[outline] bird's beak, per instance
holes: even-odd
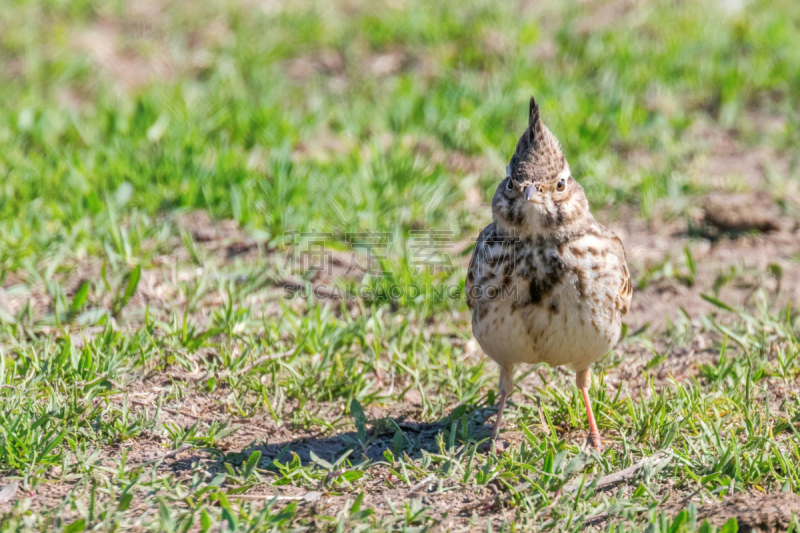
[[[531,184],[525,189],[524,194],[526,201],[532,201],[536,203],[540,203],[541,201],[539,198],[540,194],[538,190],[535,185]]]

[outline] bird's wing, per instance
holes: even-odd
[[[617,294],[616,305],[621,312],[623,316],[628,312],[632,296],[632,285],[630,273],[627,264],[626,254],[621,240],[612,232],[608,230],[610,234],[612,247],[620,262],[622,273],[622,280]]]
[[[471,294],[476,278],[481,270],[480,265],[485,263],[491,259],[486,256],[486,249],[487,235],[492,235],[494,232],[494,222],[485,227],[478,236],[469,265],[465,286],[466,301],[469,308],[473,310],[474,302],[473,294]]]

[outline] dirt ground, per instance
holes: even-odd
[[[746,192],[715,191],[697,203],[691,215],[656,224],[643,221],[629,208],[599,212],[598,218],[608,224],[623,240],[636,284],[631,308],[626,320],[630,333],[644,328],[655,334],[677,321],[692,321],[712,311],[723,321],[730,315],[702,297],[710,294],[734,308],[754,308],[757,298],[768,298],[773,307],[800,300],[800,232],[794,196],[788,198],[791,208],[780,210],[772,199],[759,191],[764,179],[757,162],[763,154],[744,153],[738,161],[729,149],[710,162],[721,175],[733,168],[745,169]],[[287,447],[306,463],[313,453],[321,458],[335,458],[349,448],[346,438],[354,433],[296,431],[266,415],[243,419],[232,418],[226,403],[226,387],[202,395],[186,384],[201,377],[200,359],[195,373],[173,370],[137,377],[126,384],[126,393],[134,409],[154,412],[156,399],[164,388],[177,386],[184,390],[182,405],[162,408],[160,421],[187,427],[196,422],[231,421],[237,430],[216,444],[222,450],[246,455],[258,449],[266,462],[277,458]],[[433,481],[387,490],[384,482],[390,475],[387,467],[375,467],[375,481],[367,485],[364,506],[375,509],[377,515],[389,514],[389,503],[416,498],[439,509],[444,528],[468,527],[472,516],[491,517],[497,524],[511,517],[493,487],[478,491],[445,483],[445,491],[428,492]],[[282,252],[250,237],[231,221],[215,221],[200,211],[170,221],[192,237],[195,246],[218,263],[281,261]],[[152,313],[167,315],[169,310],[185,306],[173,279],[189,280],[202,274],[190,265],[190,253],[176,237],[173,251],[157,260],[164,268],[144,271],[138,292],[123,313],[127,322],[136,322],[137,310],[149,304]],[[209,477],[221,471],[220,463],[208,453],[195,450],[166,455],[160,437],[153,435],[102,450],[102,465],[116,466],[125,451],[128,466],[160,461],[159,472],[168,472],[188,482],[197,465],[206,465]],[[444,422],[420,422],[421,399],[411,391],[402,402],[366,409],[368,421],[392,416],[403,431],[415,440],[418,459],[424,451],[437,452],[436,436],[444,427]],[[648,375],[663,386],[669,376],[679,380],[697,375],[700,364],[713,363],[716,357],[709,340],[697,335],[689,346],[667,352],[667,360]],[[619,350],[626,358],[626,364],[608,368],[604,382],[610,391],[623,386],[627,394],[636,395],[644,383],[643,369],[653,355],[639,345],[623,343]],[[0,293],[0,305],[12,314],[30,301],[38,317],[52,311],[52,303],[43,288],[31,285],[29,293],[6,294],[6,288],[27,282],[24,273],[9,274]],[[285,501],[304,500],[309,503],[302,510],[310,516],[324,508],[340,509],[350,497],[321,492],[310,497],[305,489],[269,486],[253,489],[251,493],[276,495]],[[247,303],[266,317],[280,314],[279,300],[285,286],[295,281],[284,279],[267,279],[263,289],[248,297]],[[73,487],[67,480],[40,485],[33,498],[34,508],[53,508]],[[82,280],[99,276],[101,262],[87,261],[62,281],[66,291],[76,291]],[[372,445],[355,453],[377,460],[391,444],[392,433],[371,427]],[[334,419],[344,407],[335,402],[316,406],[320,417]],[[490,432],[490,414],[472,416],[475,431]],[[536,371],[518,384],[522,391],[535,389],[542,381]],[[488,219],[489,206],[478,198],[471,198],[475,210]],[[484,357],[474,341],[467,341],[469,357]],[[200,310],[218,308],[222,302],[208,300],[197,306]],[[578,431],[568,431],[564,437],[579,442],[585,437]],[[512,431],[504,437],[514,447],[522,438]],[[191,317],[199,324],[208,322],[208,310]],[[724,514],[720,508],[703,510],[711,517]],[[90,327],[81,332],[87,338],[95,332]],[[690,252],[695,267],[689,267],[686,250]],[[122,393],[109,400],[122,403]],[[467,311],[459,318],[468,325]],[[338,261],[337,274],[346,262]]]

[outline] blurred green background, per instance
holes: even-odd
[[[4,273],[49,250],[68,247],[71,253],[96,253],[114,239],[114,219],[121,216],[131,221],[129,250],[134,254],[149,231],[157,231],[148,217],[176,210],[205,209],[214,217],[233,219],[262,239],[279,239],[285,230],[315,228],[331,230],[342,243],[344,233],[368,228],[405,234],[412,228],[436,226],[467,237],[490,218],[481,201],[488,202],[524,125],[528,98],[535,95],[595,208],[643,216],[647,221],[684,214],[697,195],[713,187],[701,168],[720,137],[741,147],[767,146],[790,159],[780,170],[781,183],[797,182],[798,96],[800,85],[800,3],[793,1],[601,1],[555,2],[322,1],[100,2],[50,0],[0,3],[0,251]]]

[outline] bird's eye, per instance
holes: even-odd
[[[556,187],[557,191],[562,192],[565,190],[565,181],[564,179],[560,179]]]
[[[506,190],[511,191],[512,189],[512,185],[510,177],[508,180],[507,178],[506,189]]]

